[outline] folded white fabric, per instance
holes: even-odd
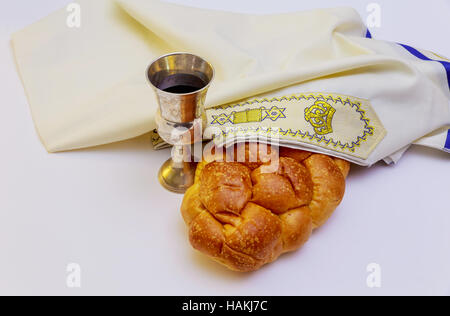
[[[449,61],[430,52],[415,49],[408,46],[371,39],[357,12],[349,8],[325,9],[285,14],[256,16],[191,8],[153,0],[80,0],[81,28],[69,28],[66,23],[69,13],[64,9],[13,35],[12,40],[16,61],[29,101],[35,123],[43,144],[51,152],[94,146],[138,136],[155,128],[154,117],[157,105],[154,93],[146,81],[145,70],[149,63],[159,55],[176,51],[186,51],[202,56],[216,67],[216,77],[207,99],[209,126],[237,129],[235,140],[250,132],[271,134],[275,129],[284,144],[338,156],[362,165],[370,165],[380,160],[396,161],[410,144],[415,143],[445,150],[450,148],[450,120]]]

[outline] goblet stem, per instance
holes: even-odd
[[[189,159],[185,159],[189,153],[184,153],[184,145],[174,145],[172,152],[172,158],[166,161],[161,168],[158,176],[159,180],[163,187],[170,191],[177,193],[185,193],[188,188],[193,185],[195,177],[196,167],[195,163],[189,161]]]
[[[173,167],[176,168],[183,168],[183,163],[185,159],[184,149],[184,145],[176,144],[178,145],[174,145],[172,149],[172,153]]]

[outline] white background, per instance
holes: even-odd
[[[47,154],[35,133],[26,99],[11,56],[9,41],[11,33],[32,23],[67,4],[67,0],[0,0],[0,183],[0,294],[48,294],[69,295],[92,294],[205,295],[278,295],[353,294],[370,295],[393,294],[450,294],[450,206],[449,199],[450,162],[448,154],[419,147],[412,148],[396,166],[388,166],[380,163],[369,169],[354,166],[349,177],[345,199],[332,218],[324,227],[314,233],[309,243],[300,251],[287,255],[256,273],[242,274],[231,272],[192,250],[189,244],[179,210],[182,197],[163,191],[156,179],[158,168],[169,155],[168,151],[153,152],[147,135],[128,141],[86,150],[57,154]],[[445,56],[450,56],[450,0],[414,1],[377,1],[381,6],[381,27],[370,29],[375,38],[404,43],[434,51]],[[368,15],[365,7],[372,1],[304,1],[272,0],[244,1],[180,0],[176,2],[202,7],[254,13],[282,12],[340,5],[350,5],[357,9],[365,20]],[[373,289],[366,287],[367,265],[373,262],[380,264],[382,269],[382,288]],[[81,265],[81,288],[70,288],[66,286],[67,265],[73,262]]]

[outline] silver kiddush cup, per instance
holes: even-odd
[[[194,182],[196,165],[191,162],[190,149],[192,143],[201,141],[202,122],[204,114],[204,104],[208,89],[214,77],[214,70],[211,64],[200,57],[189,53],[172,53],[159,58],[150,65],[147,71],[147,77],[157,96],[159,108],[156,114],[156,121],[160,137],[170,144],[174,145],[172,152],[172,158],[165,162],[161,168],[158,177],[161,185],[171,192],[184,193]]]

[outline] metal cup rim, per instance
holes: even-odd
[[[146,79],[147,81],[150,85],[154,89],[163,94],[165,94],[175,96],[184,96],[197,94],[209,88],[215,77],[215,69],[211,63],[201,56],[192,53],[186,52],[172,52],[174,53],[170,53],[160,56],[151,62],[147,68],[146,73]],[[200,58],[201,59],[211,67],[212,71],[212,75],[207,85],[206,84],[203,88],[187,93],[174,93],[165,91],[160,89],[154,85],[151,81],[149,77],[149,72],[151,67],[159,60],[163,58],[171,56],[175,56],[176,55],[189,55]]]

